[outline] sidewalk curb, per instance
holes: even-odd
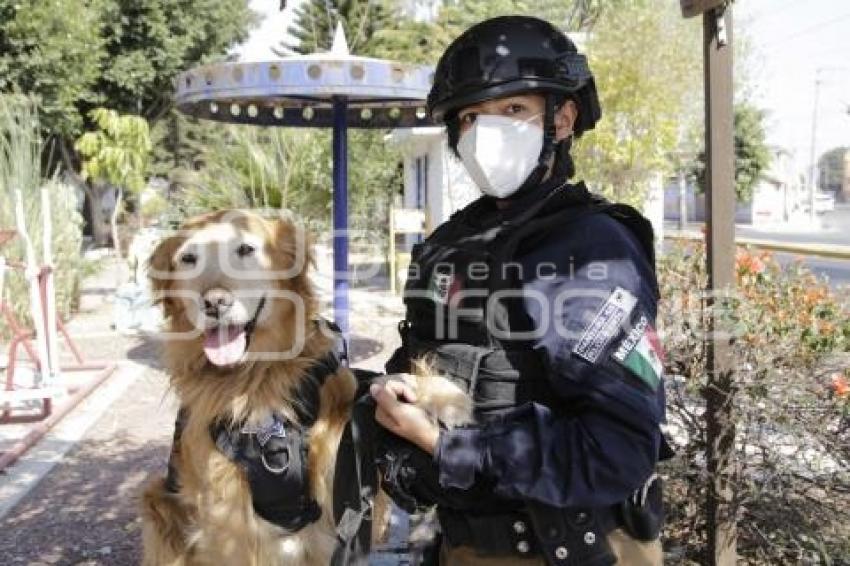
[[[735,242],[739,245],[747,245],[767,250],[805,255],[811,255],[835,259],[850,259],[850,246],[814,244],[799,244],[744,237],[736,237]],[[704,241],[704,236],[701,232],[685,231],[687,232],[673,231],[664,234],[665,239],[675,240]]]
[[[62,461],[66,453],[80,441],[91,427],[105,412],[146,369],[143,365],[131,362],[119,362],[112,365],[112,369],[104,378],[87,387],[88,394],[83,396],[59,418],[49,427],[23,451],[13,465],[7,464],[0,477],[0,520],[55,466]]]
[[[60,405],[46,418],[42,421],[34,423],[27,434],[10,449],[0,456],[0,473],[4,472],[7,468],[11,466],[33,446],[38,443],[41,439],[69,413],[92,393],[100,385],[111,376],[117,367],[115,363],[106,366],[94,377],[80,389],[72,394],[65,402]]]

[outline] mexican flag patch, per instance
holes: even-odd
[[[663,370],[662,358],[663,354],[660,342],[652,326],[645,315],[641,315],[640,319],[623,340],[613,354],[613,358],[656,391],[661,381]]]

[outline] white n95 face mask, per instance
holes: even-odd
[[[478,115],[472,127],[460,138],[457,148],[462,161],[470,176],[483,193],[498,198],[506,198],[515,192],[537,166],[543,143],[543,129],[532,121],[538,116],[523,121],[504,116],[490,115]]]

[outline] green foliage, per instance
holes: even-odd
[[[52,243],[55,269],[54,273],[57,312],[66,318],[79,299],[82,228],[82,219],[78,211],[78,195],[73,188],[54,179],[44,182],[40,175],[40,164],[42,156],[38,117],[33,100],[20,96],[0,95],[0,229],[16,229],[14,189],[19,189],[23,195],[25,221],[37,255],[40,259],[43,243],[41,197],[41,188],[46,186],[49,191],[53,232]],[[9,300],[18,319],[27,325],[30,319],[28,286],[20,271],[8,270],[5,279],[5,298]],[[24,261],[23,239],[19,236],[0,248],[0,253],[9,261]],[[9,331],[0,320],[0,334]]]
[[[181,190],[177,205],[185,216],[212,210],[239,207],[286,208],[311,221],[314,232],[329,228],[332,203],[332,165],[330,132],[324,130],[261,128],[249,126],[225,126],[210,124],[203,127],[215,128],[219,135],[208,144],[198,159],[204,165],[194,172],[184,171],[174,179]],[[390,195],[400,186],[400,155],[383,141],[382,131],[352,130],[349,134],[349,197],[350,228],[373,234],[385,226]]]
[[[700,81],[700,27],[682,19],[677,6],[661,0],[649,0],[642,2],[624,2],[620,9],[602,10],[588,39],[587,52],[599,94],[603,117],[593,131],[587,132],[574,146],[578,174],[594,189],[613,199],[639,206],[643,202],[651,179],[669,169],[669,155],[678,147],[684,124],[698,119],[701,106],[693,101],[701,100]]]
[[[766,142],[766,136],[764,126],[765,112],[747,103],[741,103],[736,106],[734,111],[735,175],[735,189],[738,202],[750,202],[753,197],[753,192],[762,175],[768,170],[771,162],[771,154]],[[705,190],[705,152],[699,154],[694,173],[697,179],[698,187],[701,192]]]
[[[145,178],[149,156],[152,148],[147,121],[137,116],[122,116],[112,109],[97,108],[91,112],[91,120],[99,127],[97,131],[84,133],[74,146],[84,158],[83,169],[83,176],[98,181],[104,181],[120,187],[125,187],[136,194],[145,187]]]
[[[153,148],[150,170],[151,175],[166,178],[202,166],[202,155],[209,145],[216,142],[221,134],[221,125],[214,124],[183,114],[173,107],[165,117],[154,123],[151,129],[151,136]]]
[[[204,124],[202,129],[215,128],[218,134],[207,143],[198,158],[202,165],[196,172],[180,174],[177,180],[182,189],[181,204],[187,215],[224,208],[289,208],[310,216],[325,216],[330,184],[325,165],[327,155],[323,148],[329,144],[329,137],[326,132],[233,125]]]
[[[288,48],[304,54],[330,50],[337,22],[341,21],[345,31],[350,51],[362,55],[368,54],[370,42],[376,31],[394,27],[398,16],[394,1],[389,0],[306,0],[295,9],[295,21],[288,31],[297,41]]]
[[[850,153],[850,147],[837,147],[823,153],[818,161],[819,178],[818,187],[823,190],[837,192],[842,190],[847,170],[846,167],[847,160]]]
[[[740,560],[745,564],[838,563],[850,550],[850,447],[846,441],[850,412],[846,375],[850,366],[850,312],[826,284],[797,261],[780,265],[770,253],[738,248],[735,263],[736,285],[732,293],[715,295],[715,315],[732,334],[717,333],[735,363],[731,390],[736,436],[731,496],[738,519]],[[712,479],[705,476],[706,422],[704,412],[707,376],[704,340],[710,337],[706,296],[707,274],[703,244],[674,245],[658,263],[662,302],[658,317],[666,352],[665,365],[669,430],[677,455],[660,470],[668,477],[665,495],[669,512],[664,549],[680,556],[683,564],[701,560],[707,519],[700,504]]]
[[[531,15],[544,18],[565,29],[574,30],[588,30],[604,13],[625,3],[630,0],[575,0],[571,3],[560,0],[539,0],[535,2],[523,0],[448,0],[444,2],[436,21],[432,23],[397,17],[393,2],[369,2],[365,0],[344,2],[328,2],[324,0],[311,0],[303,3],[296,11],[296,23],[289,30],[298,41],[292,48],[302,53],[329,50],[336,21],[341,15],[353,52],[361,54],[411,63],[434,64],[451,41],[472,25],[488,18],[509,14]],[[372,11],[369,25],[362,25],[364,7],[370,5]]]
[[[66,138],[76,137],[83,129],[88,111],[97,106],[107,106],[120,112],[140,114],[155,119],[170,107],[173,77],[180,71],[202,61],[221,56],[233,44],[245,38],[256,17],[249,9],[247,0],[195,0],[191,2],[167,0],[18,0],[0,3],[0,92],[18,91],[39,96],[43,128],[49,133]]]
[[[257,22],[257,16],[249,9],[247,0],[195,0],[189,1],[159,0],[102,0],[105,4],[101,14],[106,42],[106,55],[98,88],[105,105],[122,113],[133,113],[156,119],[170,108],[174,76],[196,64],[220,58],[228,48],[247,38],[249,29]]]
[[[66,136],[78,135],[83,125],[83,119],[79,109],[98,102],[102,97],[96,87],[106,52],[100,12],[104,3],[99,0],[18,0],[0,3],[0,92],[12,92],[16,90],[39,97],[41,125],[49,132]]]

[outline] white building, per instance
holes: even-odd
[[[408,129],[397,129],[388,134],[388,141],[398,146],[402,152],[404,159],[404,195],[400,205],[404,208],[425,210],[426,217],[425,224],[428,232],[446,220],[453,212],[462,208],[480,196],[480,192],[468,176],[464,167],[448,148],[443,127],[423,127]]]
[[[803,207],[806,203],[807,193],[802,179],[795,175],[794,159],[791,153],[783,148],[773,147],[771,165],[754,188],[752,202],[747,203],[737,202],[735,222],[760,227],[806,220],[807,216],[803,214]],[[684,196],[688,222],[703,222],[706,217],[705,194],[697,194],[695,185],[691,182],[686,185]],[[670,178],[665,186],[664,215],[666,220],[680,220],[681,192],[678,179]]]

